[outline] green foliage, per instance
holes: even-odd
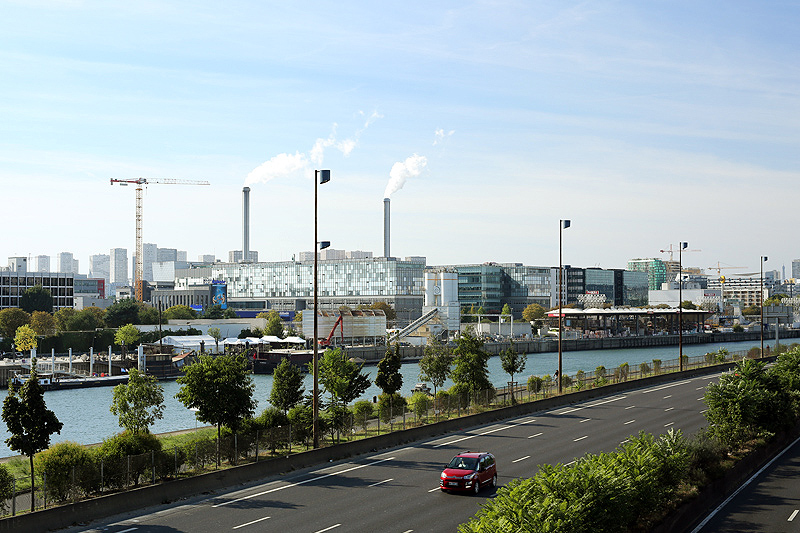
[[[149,305],[140,305],[139,309],[138,318],[138,324],[154,325],[159,323],[159,314],[157,309]]]
[[[279,363],[274,372],[272,389],[270,395],[269,400],[272,405],[286,413],[302,400],[304,392],[303,381],[303,377],[299,367],[291,363],[287,356]]]
[[[283,322],[278,312],[274,309],[269,311],[267,315],[267,321],[266,326],[264,330],[264,335],[271,336],[275,336],[283,339]]]
[[[415,392],[410,399],[410,406],[415,415],[418,420],[423,418],[431,407],[432,405],[432,398],[427,394],[423,392]]]
[[[607,377],[606,379],[607,372],[606,368],[601,365],[596,367],[595,374],[595,386],[601,386],[607,384]]]
[[[21,351],[27,351],[35,349],[37,346],[37,339],[36,332],[28,325],[26,324],[19,327],[16,332],[14,338],[14,343],[17,349]]]
[[[115,343],[120,346],[125,346],[128,348],[132,348],[139,342],[140,332],[133,324],[127,324],[127,325],[120,327],[115,334]]]
[[[541,392],[543,386],[543,382],[542,378],[538,376],[533,375],[528,378],[527,385],[527,390],[532,393],[537,393]]]
[[[164,320],[177,319],[182,319],[186,320],[193,319],[197,318],[197,312],[189,306],[183,305],[176,305],[170,307],[164,311],[162,317]]]
[[[23,325],[30,323],[30,315],[21,309],[17,308],[8,308],[0,310],[0,335],[6,338],[13,339],[18,328]]]
[[[95,481],[94,476],[86,475],[88,470],[94,470],[94,457],[87,448],[77,443],[69,441],[65,441],[56,444],[49,448],[36,454],[34,461],[35,468],[41,478],[45,473],[47,481],[46,487],[48,496],[51,500],[60,501],[68,500],[73,495],[73,471],[77,472],[75,479],[76,487],[85,493],[89,493],[93,488]]]
[[[434,337],[432,336],[428,339],[428,343],[423,350],[425,354],[419,362],[419,366],[420,370],[419,377],[422,381],[430,381],[434,388],[434,395],[444,383],[450,375],[451,371],[452,359],[449,348]]]
[[[230,307],[227,307],[223,312],[223,319],[234,319],[238,318],[238,315],[235,310]]]
[[[651,370],[651,369],[650,365],[646,362],[642,362],[641,364],[640,362],[639,368],[641,376],[645,376],[649,374]]]
[[[374,407],[371,401],[365,400],[360,400],[354,403],[353,409],[355,424],[360,426],[366,432],[369,424],[369,420],[374,416]]]
[[[53,313],[53,299],[49,290],[44,289],[40,284],[30,288],[23,293],[19,300],[19,307],[26,312],[31,314],[35,311],[39,311],[49,313]]]
[[[31,364],[31,375],[18,392],[11,385],[3,402],[2,419],[6,424],[9,435],[5,442],[10,449],[29,457],[31,476],[31,486],[34,486],[35,472],[33,460],[35,454],[48,448],[51,435],[60,432],[63,426],[54,413],[46,407],[43,388],[39,382],[36,367],[35,357]],[[31,500],[31,511],[35,503]]]
[[[319,376],[319,381],[323,386],[326,392],[331,395],[331,404],[347,405],[362,395],[370,385],[369,377],[361,371],[364,364],[359,364],[349,360],[344,352],[339,348],[327,349],[318,362]]]
[[[653,373],[657,375],[661,373],[662,360],[658,359],[654,359],[652,360],[653,366]]]
[[[55,334],[56,328],[55,321],[52,314],[41,311],[34,311],[31,316],[30,325],[37,335],[42,336],[50,336]]]
[[[531,322],[535,321],[540,320],[544,317],[546,312],[544,308],[538,304],[534,303],[527,306],[523,311],[522,315],[524,320]]]
[[[681,308],[683,309],[696,310],[697,308],[696,304],[688,300],[684,300],[686,301],[681,302]]]
[[[119,417],[119,426],[132,433],[148,432],[151,425],[163,417],[164,404],[163,389],[155,376],[149,376],[140,372],[133,367],[129,372],[128,382],[115,386],[113,390],[113,398],[110,411]]]
[[[383,301],[379,301],[371,304],[368,308],[375,310],[382,310],[386,316],[387,321],[392,321],[396,319],[396,311],[387,303]]]
[[[744,331],[744,327],[739,324],[735,324],[732,328],[733,332],[738,333],[740,333]]]
[[[506,303],[507,304],[504,304],[500,314],[503,317],[511,316],[512,314],[512,310],[510,306]]]
[[[128,431],[123,431],[104,440],[96,452],[100,458],[123,458],[129,455],[139,455],[147,453],[151,451],[160,451],[162,447],[161,442],[158,437],[150,433],[132,433]]]
[[[8,510],[10,501],[14,493],[14,477],[6,464],[0,464],[0,513],[5,514]]]
[[[391,395],[399,391],[402,386],[403,380],[400,370],[402,363],[401,357],[399,351],[399,344],[395,343],[394,350],[391,345],[388,346],[384,356],[379,362],[377,366],[377,372],[375,380],[375,384],[386,394]]]
[[[105,322],[108,327],[117,328],[127,324],[139,324],[139,314],[140,304],[133,300],[128,298],[119,300],[107,308],[105,314]]]
[[[289,410],[288,415],[292,428],[293,439],[299,442],[307,442],[312,435],[313,431],[313,411],[312,406],[304,404],[298,404]],[[323,431],[322,426],[319,431]]]
[[[388,423],[393,419],[399,416],[402,416],[404,409],[407,405],[407,401],[404,397],[397,393],[391,395],[383,393],[378,398],[378,412],[381,422]]]
[[[526,355],[517,353],[512,341],[511,345],[500,353],[501,365],[503,369],[510,377],[510,381],[514,382],[514,375],[523,372],[525,368],[527,360]],[[513,392],[512,393],[512,402],[514,401]]]
[[[201,318],[206,319],[224,319],[224,314],[220,304],[215,304],[204,309],[204,311]]]
[[[640,516],[651,512],[668,501],[678,488],[678,482],[685,474],[689,463],[686,442],[680,434],[672,432],[658,439],[646,434],[640,434],[612,453],[589,455],[570,465],[541,465],[540,470],[533,478],[515,480],[498,490],[497,496],[487,501],[475,517],[459,528],[459,532],[516,531],[575,532],[580,531],[606,532],[627,531],[636,526]]]
[[[461,390],[465,390],[474,395],[480,391],[493,390],[493,386],[489,380],[488,363],[489,355],[483,348],[483,341],[475,337],[471,331],[467,330],[461,333],[456,342],[454,365],[451,375],[454,382]]]
[[[619,380],[622,381],[627,381],[629,374],[629,363],[625,362],[618,367],[619,376]]]

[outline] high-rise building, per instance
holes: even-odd
[[[89,256],[89,277],[96,279],[103,279],[107,286],[110,282],[110,256],[107,254],[97,254]]]
[[[128,263],[127,250],[122,248],[114,248],[110,250],[109,265],[110,272],[109,273],[110,285],[115,288],[120,286],[124,286],[129,283],[128,272]]]
[[[147,281],[153,281],[153,263],[158,260],[157,256],[158,248],[156,244],[150,243],[143,243],[143,255],[142,259],[143,263],[143,278]],[[135,260],[135,254],[134,256],[134,262]]]
[[[183,263],[187,262],[188,253],[186,251],[178,250],[177,253],[177,259],[175,259],[179,262],[183,262]]]
[[[792,262],[792,271],[791,269],[792,274],[792,278],[796,279],[800,278],[800,259],[794,259]]]
[[[240,250],[236,250],[232,251],[229,251],[229,263],[238,263],[242,261],[243,256],[243,252]],[[254,250],[250,250],[248,254],[249,255],[248,262],[254,263],[258,263],[258,252]]]
[[[77,273],[77,262],[74,257],[73,253],[69,252],[62,252],[58,254],[57,259],[58,272],[63,273]]]
[[[169,248],[160,248],[160,246],[157,250],[157,261],[161,262],[172,261],[178,261],[178,253],[177,249]]]
[[[217,260],[214,254],[202,254],[198,256],[198,261],[202,263],[213,263]]]
[[[627,270],[630,271],[647,272],[648,276],[648,284],[650,290],[660,290],[663,283],[667,281],[667,273],[665,264],[661,259],[655,258],[645,258],[647,259],[636,258],[628,261]]]
[[[36,264],[35,271],[40,272],[50,272],[50,256],[46,255],[39,255],[35,257]]]

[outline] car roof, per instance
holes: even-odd
[[[491,455],[487,452],[464,452],[456,455],[456,457],[465,457],[478,458],[485,455]]]

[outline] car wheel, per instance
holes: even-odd
[[[480,483],[479,479],[476,478],[476,479],[473,486],[473,492],[476,496],[479,493],[480,489]]]
[[[493,488],[497,487],[497,474],[494,474],[494,475],[491,480],[491,485],[489,485]]]

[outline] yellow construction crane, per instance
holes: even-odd
[[[678,249],[673,250],[673,246],[674,245],[670,244],[669,248],[660,250],[660,253],[669,253],[670,255],[669,261],[673,263],[673,253],[679,251]],[[690,249],[692,250],[683,249],[682,252],[699,252],[702,250],[696,249]]]
[[[706,267],[710,270],[716,270],[718,273],[718,277],[721,277],[721,270],[724,269],[744,269],[748,267],[723,266],[721,266],[721,262],[718,261],[716,266]]]
[[[143,210],[142,206],[143,202],[143,186],[151,184],[203,185],[211,185],[206,181],[170,179],[149,179],[145,178],[127,179],[120,179],[110,178],[110,184],[118,183],[122,186],[133,184],[137,186],[136,191],[136,213],[135,217],[136,227],[136,238],[135,243],[136,249],[135,256],[136,260],[134,276],[136,281],[135,286],[135,299],[138,301],[143,301],[143,251],[142,228]]]

